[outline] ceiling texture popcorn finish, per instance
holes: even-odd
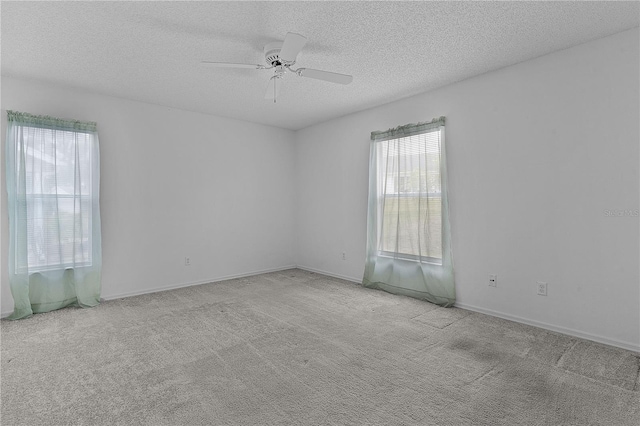
[[[552,52],[638,26],[640,9],[637,2],[12,2],[3,1],[1,29],[2,75],[38,80],[135,100],[292,129],[298,129],[350,113],[380,105]],[[276,104],[264,99],[266,72],[244,69],[209,69],[199,64],[204,60],[245,63],[262,63],[264,44],[280,40],[288,32],[303,34],[310,40],[297,59],[307,67],[354,75],[353,82],[347,86],[287,76]]]

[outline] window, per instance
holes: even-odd
[[[442,210],[440,153],[441,145],[441,126],[420,133],[381,141],[376,144],[378,191],[378,250],[380,255],[396,257],[413,260],[441,264],[443,251],[442,238]]]
[[[455,302],[455,291],[450,231],[445,140],[445,117],[440,117],[427,122],[408,124],[382,131],[371,132],[369,175],[369,189],[367,227],[367,247],[363,282],[364,286],[429,301],[442,306],[452,306]]]
[[[42,116],[7,110],[6,163],[6,182],[9,219],[8,276],[15,309],[9,318],[14,319],[26,318],[35,313],[46,312],[72,305],[88,307],[99,305],[101,288],[101,236],[99,194],[100,181],[99,144],[96,123]]]
[[[92,232],[94,192],[93,162],[96,157],[94,151],[94,133],[81,131],[52,129],[29,124],[22,124],[13,128],[19,142],[16,147],[15,182],[19,185],[24,184],[24,201],[26,209],[26,243],[27,258],[26,267],[29,273],[52,269],[62,269],[81,266],[91,266],[93,254],[92,245]],[[16,256],[16,269],[26,266],[17,264],[20,257]]]

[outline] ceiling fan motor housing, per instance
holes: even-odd
[[[267,64],[275,67],[283,64],[280,60],[279,55],[283,44],[282,42],[272,42],[267,44],[264,48],[265,60]]]

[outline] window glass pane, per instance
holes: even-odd
[[[440,198],[394,197],[386,201],[383,213],[384,220],[381,246],[380,250],[415,256],[429,257],[442,259],[441,222],[442,213]],[[421,233],[421,238],[417,237]]]

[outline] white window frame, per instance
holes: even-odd
[[[377,225],[379,232],[379,240],[377,244],[377,255],[382,257],[400,259],[413,262],[433,264],[439,266],[443,264],[443,253],[440,258],[428,256],[421,256],[405,253],[390,251],[381,249],[383,238],[383,224],[384,218],[383,197],[379,197],[377,201],[378,208],[377,221]],[[442,165],[438,161],[440,184],[441,192],[431,192],[421,193],[396,191],[399,197],[415,197],[426,196],[432,198],[439,198],[441,207],[440,210],[441,224],[444,223],[444,210],[442,206]],[[383,155],[379,155],[377,168],[378,172],[378,181],[382,180],[384,173],[382,163],[386,164],[387,157]],[[427,130],[423,133],[441,132],[441,129]],[[404,137],[389,139],[389,142],[403,139]],[[439,231],[441,240],[443,236],[442,224]],[[399,182],[394,182],[394,186],[398,187]]]
[[[93,226],[93,208],[89,208],[86,213],[89,215],[88,222],[88,226],[89,232],[87,232],[88,239],[87,243],[88,251],[88,261],[82,262],[73,262],[51,263],[44,265],[36,265],[28,264],[27,267],[18,265],[18,256],[15,257],[15,271],[24,273],[28,272],[29,274],[41,272],[61,270],[83,267],[91,267],[93,264],[93,247],[92,234],[91,230]],[[94,194],[86,195],[76,195],[33,193],[28,195],[36,199],[61,199],[65,198],[72,199],[76,198],[81,200],[80,202],[88,201],[92,206]],[[28,133],[28,129],[49,129],[41,126],[28,124],[20,124],[23,133]],[[93,167],[89,167],[89,188],[93,188]],[[58,131],[70,132],[76,134],[86,134],[88,133],[80,130],[66,130],[52,130]],[[16,156],[16,162],[18,162],[20,157]],[[15,167],[15,171],[19,171],[19,167]],[[27,250],[31,249],[27,244]]]

